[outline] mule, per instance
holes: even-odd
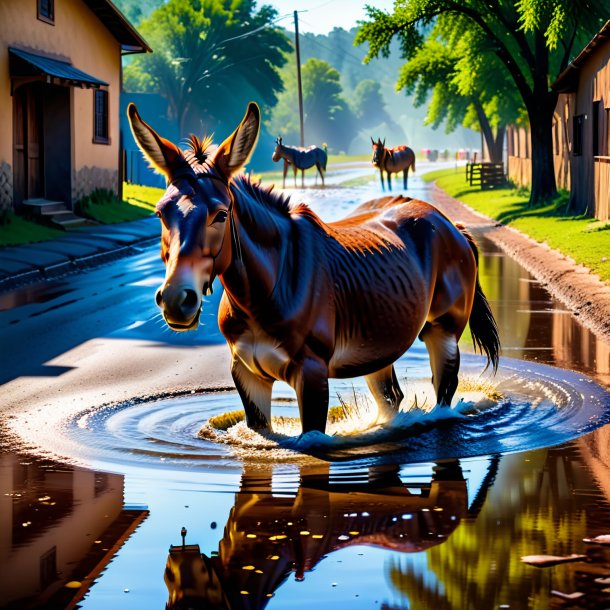
[[[295,188],[297,185],[297,170],[302,169],[302,186],[304,186],[304,170],[315,166],[321,178],[322,186],[324,186],[324,174],[326,170],[327,162],[327,151],[325,145],[323,148],[312,146],[306,149],[283,145],[281,137],[278,136],[272,159],[275,163],[284,159],[283,170],[283,188],[285,188],[285,181],[289,165],[293,167]]]
[[[155,298],[169,327],[179,332],[197,328],[204,294],[209,293],[217,276],[224,288],[217,319],[232,353],[231,373],[244,407],[247,425],[258,430],[270,430],[272,386],[277,379],[289,383],[296,392],[303,432],[325,430],[329,397],[328,379],[364,376],[377,403],[380,422],[396,414],[403,396],[393,364],[419,336],[428,348],[437,402],[449,406],[457,387],[460,356],[457,342],[469,321],[474,342],[496,370],[500,345],[496,324],[478,280],[477,248],[470,235],[430,204],[401,196],[380,198],[365,203],[343,220],[326,224],[306,204],[291,205],[288,197],[239,174],[257,143],[261,112],[252,102],[238,128],[214,152],[194,136],[186,153],[160,136],[141,119],[133,103],[127,108],[134,137],[150,163],[167,177],[168,187],[155,209],[161,221],[161,255],[166,267],[165,279]]]
[[[382,189],[385,190],[383,172],[385,171],[387,175],[388,190],[392,191],[391,180],[391,174],[403,171],[403,187],[406,191],[408,187],[408,175],[410,168],[415,173],[415,154],[412,149],[407,146],[403,145],[392,148],[385,148],[385,142],[380,139],[376,142],[371,138],[373,154],[372,157],[372,164],[379,169]]]

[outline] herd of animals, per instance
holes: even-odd
[[[283,159],[283,189],[286,185],[286,177],[289,167],[293,170],[295,188],[297,184],[297,171],[301,169],[302,185],[304,185],[304,170],[309,169],[315,166],[321,178],[323,187],[327,163],[327,148],[324,143],[322,147],[312,146],[305,148],[283,145],[282,138],[278,136],[272,159],[275,163]],[[410,170],[415,171],[415,153],[409,146],[402,145],[391,148],[385,147],[385,140],[371,138],[372,148],[372,164],[379,169],[382,189],[385,189],[384,178],[384,170],[386,174],[388,190],[392,191],[391,174],[403,172],[403,188],[408,189],[408,175]]]

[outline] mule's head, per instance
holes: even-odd
[[[376,143],[371,136],[372,150],[372,164],[376,167],[380,167],[382,163],[385,150],[385,138],[382,143],[380,137]]]
[[[165,175],[168,185],[166,191],[156,207],[156,212],[161,221],[161,255],[166,267],[165,280],[156,293],[156,301],[169,327],[177,331],[193,330],[198,326],[203,294],[210,294],[215,277],[223,273],[230,264],[232,255],[231,214],[233,199],[231,188],[231,178],[243,168],[256,144],[260,123],[260,113],[257,105],[251,102],[242,121],[235,131],[212,153],[208,141],[200,142],[197,138],[191,137],[191,150],[184,152],[172,143],[160,136],[142,120],[134,104],[129,105],[128,114],[133,135],[145,156],[156,170]]]
[[[281,156],[282,138],[278,137],[275,142],[276,146],[272,156],[272,161],[277,162],[282,158]]]

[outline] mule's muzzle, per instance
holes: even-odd
[[[199,294],[193,289],[189,287],[184,287],[170,288],[166,287],[165,289],[160,288],[157,292],[155,298],[157,304],[162,311],[165,321],[172,330],[181,331],[194,330],[198,326],[202,302]]]

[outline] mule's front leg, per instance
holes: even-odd
[[[234,358],[231,369],[231,373],[244,407],[246,418],[246,422],[249,428],[256,430],[271,430],[271,403],[273,379],[262,377],[251,372],[238,358]]]
[[[380,170],[380,176],[382,191],[386,190],[385,189],[383,174],[383,170],[381,168]]]
[[[299,407],[303,433],[316,430],[325,433],[328,410],[329,395],[328,378],[328,364],[314,354],[308,351],[303,358],[300,364],[295,366],[295,370],[291,378],[291,384],[296,392]]]

